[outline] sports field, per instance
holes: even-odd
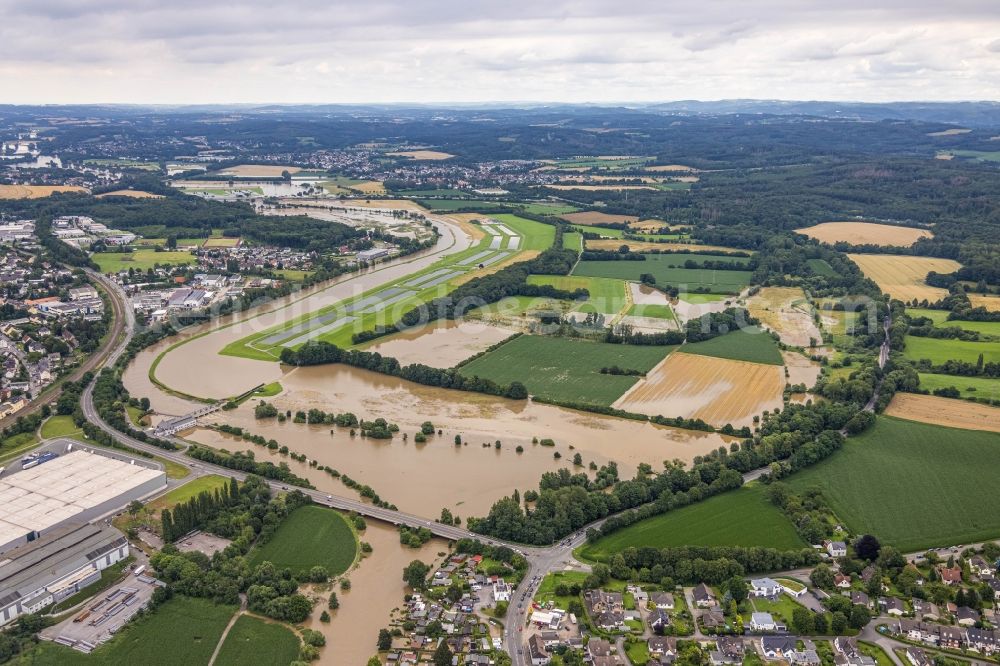
[[[608,562],[614,554],[630,547],[645,547],[662,548],[680,546],[726,546],[767,547],[785,550],[803,548],[807,546],[797,534],[791,522],[766,498],[764,486],[753,484],[664,514],[641,521],[581,548],[578,554],[587,559]]]
[[[951,360],[963,361],[974,364],[978,362],[979,355],[983,356],[984,363],[1000,362],[1000,342],[973,342],[954,339],[944,339],[921,337],[907,335],[905,339],[904,358],[916,361],[928,359],[935,365]]]
[[[919,422],[965,429],[1000,433],[1000,407],[995,407],[964,400],[928,395],[905,393],[900,392],[895,395],[885,411],[887,415]]]
[[[961,266],[958,262],[948,259],[899,255],[850,254],[846,255],[859,266],[865,276],[876,282],[882,291],[899,300],[910,301],[914,299],[936,301],[948,295],[947,290],[926,285],[924,281],[928,273],[932,271],[943,274],[949,274],[958,270]]]
[[[846,221],[842,222],[826,222],[810,227],[796,230],[796,233],[802,234],[826,243],[846,242],[852,245],[866,245],[897,246],[906,247],[911,245],[919,239],[932,237],[931,232],[918,228],[863,222]]]
[[[873,428],[856,437],[849,438],[843,449],[824,461],[789,477],[787,482],[798,490],[819,486],[837,515],[856,533],[870,533],[906,552],[937,546],[971,543],[1000,536],[1000,493],[996,493],[996,479],[1000,469],[1000,434],[956,429],[881,416]]]
[[[621,345],[592,342],[568,338],[523,335],[463,366],[459,372],[466,377],[477,376],[490,379],[502,385],[517,381],[523,382],[530,394],[554,400],[585,403],[608,406],[612,403],[638,380],[635,376],[600,374],[600,368],[614,366],[648,372],[675,347]]]
[[[750,326],[739,330],[701,342],[687,344],[682,348],[685,353],[765,364],[781,365],[783,361],[777,345],[771,336],[755,327]]]
[[[109,641],[88,655],[52,642],[42,641],[24,655],[15,663],[36,666],[119,666],[125,664],[154,664],[158,666],[188,666],[194,664],[207,664],[227,624],[236,610],[236,606],[218,605],[204,599],[176,595],[147,616],[127,625]]]
[[[749,259],[728,257],[721,255],[695,255],[684,253],[680,254],[648,254],[646,261],[580,261],[572,274],[577,275],[639,281],[641,274],[650,274],[654,276],[658,285],[668,285],[684,287],[693,289],[706,287],[714,292],[723,293],[737,293],[750,282],[751,272],[738,270],[690,269],[682,267],[687,260],[701,261],[712,260],[734,261],[745,264]]]
[[[576,304],[575,309],[585,312],[592,311],[604,314],[616,314],[621,311],[626,304],[625,282],[613,279],[575,276],[530,275],[528,279],[529,284],[550,285],[563,290],[572,291],[578,289],[587,289],[590,295],[587,300]]]
[[[93,254],[92,258],[104,273],[126,271],[130,268],[144,271],[158,264],[165,265],[187,265],[195,262],[195,258],[189,251],[166,251],[158,252],[153,249],[141,249],[133,252],[120,253],[116,252],[102,252]]]
[[[920,379],[920,388],[933,392],[937,389],[948,388],[956,388],[960,393],[962,397],[972,397],[996,400],[1000,400],[1000,379],[981,377],[968,377],[928,373],[919,373]]]
[[[270,666],[284,666],[296,660],[300,644],[299,638],[285,625],[266,621],[249,615],[241,615],[236,621],[227,636],[214,663],[218,666],[243,666],[247,664],[258,664]]]
[[[261,547],[253,549],[248,558],[252,566],[268,560],[280,568],[290,568],[294,572],[308,571],[312,566],[324,566],[332,577],[348,570],[355,558],[358,549],[357,538],[342,515],[332,510],[315,506],[305,506],[297,509],[282,522],[271,539]]]

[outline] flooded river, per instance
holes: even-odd
[[[328,592],[321,594],[322,600],[306,623],[307,627],[322,632],[326,638],[326,644],[317,663],[326,666],[357,666],[363,664],[377,652],[376,643],[379,629],[387,627],[392,610],[403,606],[403,598],[406,591],[401,572],[412,560],[417,559],[429,564],[440,564],[442,558],[437,555],[447,550],[445,542],[435,539],[417,549],[401,546],[396,528],[369,520],[367,530],[359,537],[373,546],[373,553],[346,575],[352,583],[352,590],[342,591],[335,587],[340,603],[339,610],[330,611],[331,623],[319,622],[319,615],[327,608]]]

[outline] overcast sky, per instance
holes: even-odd
[[[239,3],[193,0],[0,0],[0,103],[132,102],[141,103],[309,102],[664,101],[684,99],[761,98],[877,101],[1000,99],[1000,0],[733,0],[494,0],[246,0]]]

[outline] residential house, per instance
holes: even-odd
[[[751,619],[750,626],[751,630],[759,632],[772,632],[777,630],[777,625],[772,615],[766,612],[753,612],[751,615]]]
[[[927,619],[936,621],[941,619],[941,613],[936,605],[928,601],[914,598],[912,602],[914,610],[914,614],[917,619]]]
[[[847,553],[847,546],[845,542],[841,541],[830,541],[828,540],[823,542],[823,546],[830,557],[846,557]]]
[[[976,555],[969,559],[970,570],[976,575],[980,577],[991,577],[994,575],[995,571],[994,567],[981,555]]]
[[[952,586],[961,584],[962,580],[962,569],[957,566],[950,567],[940,566],[936,569],[942,583]]]
[[[853,591],[850,596],[852,604],[857,605],[863,606],[870,609],[871,604],[870,600],[868,596],[865,592],[857,591]]]
[[[603,657],[611,655],[612,644],[605,639],[591,638],[587,645],[587,652],[591,659],[599,657]]]
[[[717,651],[721,653],[725,659],[730,660],[728,663],[734,663],[741,664],[746,654],[746,644],[743,638],[737,637],[722,636],[717,639]]]
[[[841,573],[837,573],[834,578],[835,580],[835,586],[840,589],[850,589],[852,581],[850,576]]]
[[[967,629],[967,643],[969,648],[982,654],[991,655],[996,654],[1000,649],[1000,631],[972,628]]]
[[[782,586],[771,578],[760,578],[750,580],[750,595],[756,597],[761,597],[774,598],[781,594],[782,590]]]
[[[1000,600],[1000,580],[994,578],[989,580],[988,583],[993,592],[995,600]]]
[[[956,649],[960,649],[967,639],[966,629],[963,627],[940,626],[939,631],[940,639],[938,644],[942,647]]]
[[[693,589],[693,595],[696,605],[700,608],[710,608],[717,605],[717,601],[715,596],[709,588],[703,583],[701,583]]]
[[[975,610],[966,606],[962,606],[957,609],[956,616],[956,620],[959,625],[967,627],[973,627],[980,619],[980,614]]]
[[[650,594],[650,600],[656,609],[669,611],[674,609],[675,605],[673,594],[668,592],[655,592]]]
[[[711,610],[701,614],[700,619],[702,628],[706,630],[717,630],[726,626],[726,620],[724,615],[721,611],[715,610]]]
[[[878,602],[881,612],[892,616],[899,617],[905,614],[906,608],[902,600],[894,597],[881,597]]]
[[[511,586],[502,579],[499,579],[493,583],[492,592],[494,602],[509,602],[511,598],[512,592]]]
[[[906,648],[905,653],[907,660],[912,666],[934,666],[934,660],[932,659],[920,648],[910,646]]]
[[[584,603],[591,619],[597,628],[607,631],[625,630],[625,621],[623,597],[622,593],[608,592],[601,590],[589,590],[584,593]]]
[[[647,643],[647,647],[651,658],[660,660],[662,662],[664,657],[668,657],[672,661],[677,656],[677,639],[673,637],[657,636],[648,639]]]
[[[937,645],[940,640],[940,625],[936,625],[923,622],[919,620],[912,620],[904,618],[899,620],[898,624],[895,626],[896,632],[910,640],[920,642]]]
[[[769,660],[787,659],[796,649],[796,638],[788,636],[763,636],[760,640],[761,656]]]
[[[844,637],[838,637],[834,640],[835,658],[835,663],[839,666],[876,666],[877,660],[860,652],[856,640]]]
[[[802,650],[797,650],[787,657],[789,663],[795,666],[820,666],[822,661],[815,649],[806,649]]]
[[[670,615],[665,610],[655,609],[648,615],[648,625],[655,631],[662,632],[670,625],[671,621]]]

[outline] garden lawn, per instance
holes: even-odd
[[[963,361],[975,364],[982,353],[985,363],[1000,363],[1000,342],[970,342],[952,339],[940,339],[920,337],[907,335],[905,339],[904,358],[915,361],[928,359],[935,365],[942,364],[949,360]]]
[[[324,566],[331,576],[336,576],[348,570],[353,563],[358,550],[357,538],[345,519],[339,512],[315,506],[305,506],[297,509],[281,523],[270,541],[253,549],[249,556],[250,563],[254,566],[264,561],[270,561],[280,569],[289,567],[294,572],[308,571],[313,566]]]
[[[770,335],[754,327],[748,327],[701,342],[687,344],[683,346],[683,351],[689,353],[728,359],[745,361],[775,365],[782,365],[783,361],[776,343]]]
[[[722,270],[695,268],[683,268],[685,261],[690,260],[700,263],[707,260],[734,262],[746,264],[750,259],[723,255],[703,255],[687,253],[676,253],[672,254],[646,254],[646,261],[580,261],[572,273],[576,275],[602,277],[638,281],[641,275],[647,273],[654,276],[658,285],[678,286],[682,292],[688,289],[706,288],[715,293],[736,293],[749,283],[752,273],[748,271],[738,270]]]
[[[214,663],[218,666],[243,666],[247,664],[258,664],[262,666],[284,666],[296,660],[300,645],[298,637],[285,625],[268,622],[258,618],[242,614],[236,621],[227,636]]]
[[[569,291],[580,289],[587,289],[590,297],[585,301],[579,303],[575,309],[585,312],[592,311],[608,315],[618,314],[626,304],[625,281],[603,278],[596,278],[573,276],[530,275],[528,279],[528,284],[550,285],[558,289]]]
[[[558,596],[555,591],[557,586],[561,584],[569,586],[575,584],[582,586],[589,574],[579,571],[555,571],[545,575],[534,597],[535,601],[544,604],[550,601],[554,601],[557,607],[566,609],[571,601],[580,597],[566,596]]]
[[[906,553],[935,546],[972,543],[1000,536],[1000,494],[996,493],[996,479],[1000,471],[1000,435],[988,432],[956,429],[881,416],[873,427],[861,435],[848,439],[843,449],[820,463],[789,477],[786,482],[797,490],[819,487],[835,512],[855,533],[870,533]]]
[[[994,378],[957,376],[929,373],[919,373],[920,381],[920,388],[932,392],[937,389],[954,387],[959,390],[961,397],[966,398],[970,397],[986,399],[1000,400],[1000,379]]]
[[[123,664],[154,664],[158,666],[188,666],[192,664],[207,664],[225,628],[236,609],[234,606],[218,605],[204,599],[177,595],[156,609],[152,614],[124,628],[110,641],[87,655],[57,644],[44,641],[27,653],[18,663],[35,666],[119,666]]]
[[[791,523],[765,496],[765,486],[750,485],[710,498],[704,501],[641,521],[584,546],[578,552],[585,559],[609,562],[612,555],[629,547],[647,547],[662,548],[678,546],[748,546],[770,547],[784,550],[802,548],[807,546],[796,533]]]
[[[460,372],[463,376],[488,378],[504,386],[518,380],[526,386],[530,394],[551,400],[609,406],[639,379],[635,376],[600,374],[600,368],[615,366],[647,372],[663,359],[675,347],[665,346],[643,346],[611,344],[558,337],[524,335],[510,341],[461,367]]]
[[[133,252],[104,252],[94,253],[91,258],[99,265],[100,270],[104,273],[126,271],[130,268],[145,271],[157,264],[186,265],[194,263],[195,258],[189,251],[168,251],[158,252],[153,249],[140,249]]]
[[[173,507],[189,500],[206,491],[214,491],[231,482],[228,478],[218,475],[204,475],[191,480],[149,503],[149,508],[155,511]]]

